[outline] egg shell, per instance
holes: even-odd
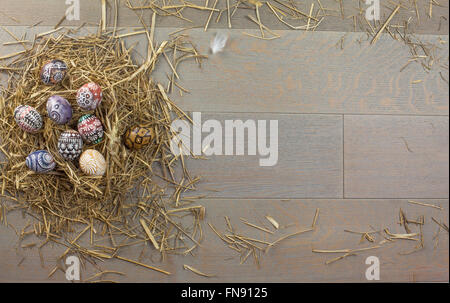
[[[80,158],[79,163],[81,170],[86,174],[92,176],[103,176],[106,170],[106,163],[105,159],[101,153],[96,150],[92,149],[86,149],[82,154]]]
[[[103,127],[101,122],[95,115],[91,114],[86,114],[81,117],[78,121],[78,126],[77,124],[78,131],[85,142],[89,144],[95,144],[100,143],[103,139],[104,134]]]
[[[47,111],[49,118],[57,124],[66,124],[71,120],[73,112],[72,108],[69,102],[64,98],[58,95],[54,95],[49,97],[47,101]]]
[[[102,101],[102,90],[100,86],[94,82],[90,82],[83,85],[77,92],[77,103],[83,110],[88,111],[95,110],[99,106]]]
[[[27,132],[32,133],[36,133],[42,128],[43,124],[43,120],[41,116],[37,110],[33,107],[26,105],[19,105],[14,112],[14,117],[16,122],[20,128]]]
[[[43,66],[40,72],[40,76],[43,83],[47,85],[53,85],[59,83],[63,80],[66,75],[67,71],[67,64],[61,60],[56,59],[52,59],[54,60],[47,61]]]
[[[131,149],[140,149],[149,144],[154,138],[154,133],[153,129],[145,127],[136,126],[127,130],[124,137],[124,142],[127,147]]]
[[[79,157],[82,151],[83,145],[83,141],[81,135],[77,131],[71,130],[63,132],[60,136],[58,140],[58,151],[63,158],[67,160],[73,160]]]
[[[38,150],[29,154],[26,159],[26,166],[30,169],[38,173],[47,173],[55,169],[56,165],[56,164],[53,157],[48,151],[44,150]]]

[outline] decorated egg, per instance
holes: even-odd
[[[84,110],[88,111],[93,110],[95,110],[98,105],[102,102],[102,91],[101,87],[97,84],[93,82],[89,82],[91,83],[84,84],[77,92],[77,102],[80,107]]]
[[[65,76],[67,71],[67,67],[66,63],[60,60],[54,59],[56,60],[51,60],[46,62],[43,66],[40,73],[41,80],[42,80],[44,84],[49,85],[56,84],[62,81],[63,80]]]
[[[26,166],[30,169],[38,173],[46,173],[52,171],[56,166],[56,164],[53,157],[48,151],[44,150],[38,150],[29,154],[26,159]]]
[[[77,131],[69,130],[62,133],[59,137],[57,147],[58,145],[58,151],[63,158],[67,160],[73,160],[79,157],[82,151],[83,145],[83,141],[81,135]]]
[[[64,98],[58,95],[54,95],[47,99],[47,108],[48,116],[57,124],[66,124],[71,120],[72,116],[72,108],[69,102]]]
[[[125,144],[128,148],[133,149],[139,149],[149,144],[154,137],[154,133],[153,129],[145,127],[141,127],[137,126],[137,127],[130,128],[125,134],[124,139]]]
[[[34,108],[30,106],[26,105],[20,105],[15,109],[14,113],[14,117],[16,122],[20,128],[27,132],[33,133],[37,132],[41,129],[43,125],[43,121],[41,116],[38,111]]]
[[[79,161],[80,167],[83,172],[88,175],[95,176],[101,176],[105,174],[106,168],[106,163],[105,159],[101,153],[96,150],[92,149],[86,149],[82,154]]]
[[[86,114],[81,117],[78,121],[78,131],[84,141],[85,141],[89,144],[96,144],[102,141],[104,134],[103,127],[101,122],[95,115],[91,114]]]

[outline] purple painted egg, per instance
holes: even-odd
[[[95,110],[98,105],[102,102],[102,91],[101,87],[97,84],[93,82],[91,82],[83,85],[77,92],[77,102],[80,107],[84,110],[88,111],[93,110]]]
[[[41,116],[38,111],[34,108],[30,106],[26,105],[19,105],[14,112],[14,117],[16,122],[20,128],[27,132],[32,133],[36,133],[41,129],[43,125],[43,121]]]
[[[89,144],[95,144],[100,143],[103,139],[104,134],[103,127],[101,122],[95,115],[91,114],[87,114],[80,117],[77,125],[79,133],[85,142]]]
[[[59,83],[63,80],[65,76],[67,71],[67,67],[66,63],[60,60],[58,60],[54,59],[54,60],[47,61],[43,66],[40,73],[41,80],[42,80],[44,84],[49,85],[51,85]]]
[[[69,130],[62,133],[59,137],[57,147],[58,145],[58,151],[63,158],[67,160],[73,160],[79,157],[82,151],[83,145],[83,141],[80,135],[77,131]]]
[[[69,102],[64,98],[58,95],[54,95],[48,98],[47,104],[47,108],[48,116],[57,124],[66,124],[71,120],[72,116],[72,108]]]
[[[39,150],[29,154],[26,159],[26,166],[30,169],[38,173],[47,173],[53,170],[56,166],[56,164],[53,157],[48,151],[44,150]]]

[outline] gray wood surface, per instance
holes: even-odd
[[[341,198],[343,193],[342,146],[342,115],[291,115],[269,114],[203,114],[201,120],[214,119],[220,121],[224,125],[223,120],[277,120],[279,129],[278,140],[279,149],[278,156],[278,162],[275,166],[260,167],[259,160],[267,157],[258,155],[248,157],[247,148],[244,156],[237,155],[231,156],[211,156],[206,160],[189,160],[188,164],[193,174],[202,176],[202,182],[198,184],[198,192],[213,197],[242,198],[295,198]]]
[[[125,272],[127,276],[108,275],[103,278],[117,281],[140,282],[338,282],[366,282],[365,272],[368,267],[365,263],[367,256],[377,256],[380,261],[380,278],[382,282],[448,281],[448,233],[441,231],[437,248],[435,250],[433,238],[438,226],[431,220],[431,216],[448,223],[448,200],[419,200],[444,207],[444,211],[411,204],[404,200],[369,200],[365,199],[337,200],[293,200],[287,201],[260,199],[212,199],[198,202],[206,207],[207,212],[205,221],[213,224],[219,231],[224,232],[226,227],[224,216],[230,217],[234,228],[244,235],[272,242],[280,237],[310,226],[312,222],[316,208],[320,208],[316,231],[292,237],[280,242],[260,257],[261,265],[259,269],[251,259],[241,265],[238,254],[224,245],[207,225],[204,229],[205,237],[202,247],[195,256],[168,256],[164,262],[160,262],[158,254],[148,243],[141,262],[159,267],[173,273],[168,276],[116,260],[97,263],[102,270],[114,270]],[[52,281],[65,282],[64,272],[58,271],[48,280],[47,275],[53,268],[55,258],[65,250],[59,247],[44,247],[43,252],[45,259],[45,269],[41,267],[40,259],[36,249],[13,249],[18,245],[16,236],[11,228],[2,227],[0,235],[0,281],[22,282],[27,281],[47,282]],[[350,249],[374,246],[383,238],[375,234],[376,243],[372,244],[367,242],[359,244],[360,235],[344,232],[344,229],[355,231],[370,231],[370,224],[376,229],[388,227],[391,232],[404,233],[403,227],[397,225],[399,207],[404,210],[408,218],[414,219],[421,215],[425,215],[424,236],[425,249],[403,256],[417,245],[416,241],[398,240],[393,243],[383,244],[380,248],[361,252],[326,266],[325,262],[341,255],[333,253],[329,254],[312,253],[312,249]],[[242,217],[253,223],[273,229],[264,217],[266,214],[274,217],[281,225],[280,230],[271,235],[245,225],[238,219]],[[132,248],[121,251],[121,255],[138,260],[144,245],[139,245]],[[183,264],[189,265],[205,273],[217,275],[212,278],[204,278],[183,269]],[[93,276],[92,266],[81,270],[82,280]],[[17,266],[24,255],[26,257],[21,264]],[[31,242],[25,238],[23,244]],[[410,226],[416,232],[416,226]],[[20,216],[16,216],[16,223]]]
[[[400,198],[413,198],[417,197],[430,198],[445,197],[449,195],[448,162],[449,153],[448,126],[449,122],[448,117],[409,117],[387,116],[360,116],[346,115],[344,119],[344,133],[345,197],[351,198],[356,197],[379,198],[389,197]]]
[[[381,282],[449,281],[448,233],[440,231],[438,245],[433,238],[438,228],[431,216],[448,225],[449,198],[448,84],[441,79],[439,72],[448,80],[448,1],[438,1],[443,7],[433,6],[433,18],[426,17],[428,0],[417,0],[421,23],[412,25],[421,40],[439,43],[433,70],[427,74],[420,65],[410,64],[403,72],[399,72],[411,56],[405,45],[385,34],[371,47],[362,32],[354,31],[352,19],[343,20],[339,16],[325,20],[315,32],[289,31],[264,10],[260,13],[264,24],[277,31],[281,38],[268,42],[245,36],[241,32],[258,33],[254,24],[242,18],[246,12],[238,11],[231,30],[226,29],[226,14],[205,33],[201,28],[187,31],[201,52],[207,53],[210,41],[217,31],[224,31],[231,36],[225,52],[209,56],[200,69],[189,60],[180,65],[180,84],[191,91],[180,96],[177,90],[170,96],[183,110],[202,113],[202,120],[279,120],[279,160],[275,167],[259,167],[259,156],[212,156],[207,160],[189,160],[188,165],[193,175],[204,176],[195,195],[206,195],[205,199],[198,202],[206,207],[205,222],[213,223],[221,232],[225,230],[224,216],[230,217],[235,227],[243,234],[270,241],[311,225],[316,208],[320,208],[317,230],[284,240],[261,257],[261,269],[250,260],[241,265],[235,252],[227,248],[205,223],[205,241],[195,256],[169,256],[163,263],[148,242],[143,257],[139,257],[144,245],[123,249],[122,255],[173,272],[167,276],[117,260],[97,263],[101,269],[125,272],[125,277],[107,276],[106,279],[131,282],[365,282],[366,256],[377,256],[381,261]],[[31,237],[19,243],[13,228],[1,225],[0,230],[0,282],[37,281],[41,282],[66,281],[63,272],[57,271],[51,279],[46,278],[64,248],[50,245],[43,249],[44,269],[36,249],[22,249],[21,245],[31,243]],[[0,23],[18,37],[32,40],[34,34],[51,30],[63,15],[67,6],[61,1],[26,1],[0,0]],[[369,247],[370,243],[359,244],[360,236],[343,230],[370,231],[370,225],[377,229],[387,227],[393,232],[403,233],[404,229],[398,225],[398,211],[401,206],[410,220],[424,214],[424,249],[407,255],[418,242],[402,240],[325,265],[340,254],[315,254],[312,249],[343,249]],[[195,21],[192,25],[173,18],[158,18],[155,39],[159,42],[179,28],[205,24],[201,12],[187,9],[185,15]],[[95,33],[100,17],[100,1],[81,0],[81,21],[63,21],[62,26],[76,26],[88,22],[82,33]],[[118,33],[130,32],[141,26],[135,13],[124,8],[121,0],[118,26],[125,28]],[[264,215],[272,215],[283,227],[272,236],[241,223],[239,217],[272,229]],[[23,49],[20,45],[2,45],[14,39],[0,27],[0,57]],[[129,46],[137,42],[135,59],[142,63],[146,48],[145,36],[139,35],[124,39]],[[166,84],[167,63],[160,59],[152,79]],[[20,213],[10,213],[7,221],[19,229],[28,222]],[[184,263],[218,277],[202,278],[182,268]],[[444,210],[409,204],[408,199],[442,206]],[[324,7],[339,9],[339,0],[320,0]],[[90,266],[82,269],[82,278],[86,279],[96,271]],[[300,10],[307,11],[312,1],[296,1]],[[393,20],[393,24],[415,11],[401,11]],[[357,1],[345,0],[346,16]],[[151,11],[147,9],[142,17],[150,24]],[[108,7],[108,25],[112,24],[112,9]],[[0,83],[7,78],[0,72]],[[338,42],[344,37],[343,50]],[[383,17],[390,11],[383,7]],[[376,243],[383,239],[376,234]],[[226,2],[219,0],[220,9]],[[37,27],[27,27],[41,21]],[[190,1],[203,5],[204,1]]]

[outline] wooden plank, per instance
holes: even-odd
[[[380,282],[448,282],[449,266],[448,233],[441,231],[437,248],[433,239],[438,226],[430,220],[433,217],[448,224],[449,200],[422,200],[420,201],[443,206],[443,211],[427,207],[409,204],[406,200],[295,200],[285,201],[264,199],[260,200],[246,199],[242,200],[219,199],[199,201],[206,209],[203,246],[196,252],[196,256],[178,256],[170,255],[162,263],[151,243],[147,245],[142,262],[163,268],[174,274],[168,276],[117,260],[99,262],[98,266],[103,270],[114,270],[126,273],[126,276],[108,275],[103,278],[125,282],[366,282],[365,273],[368,267],[365,263],[367,256],[376,256],[380,262]],[[64,272],[58,271],[48,280],[47,276],[54,265],[54,260],[65,248],[44,246],[45,268],[41,268],[39,256],[36,249],[14,249],[17,245],[17,238],[13,230],[2,225],[0,229],[0,282],[66,282]],[[401,207],[410,220],[424,214],[425,222],[423,229],[425,249],[406,255],[400,255],[413,250],[418,242],[400,240],[382,245],[379,249],[365,251],[328,265],[324,263],[343,254],[325,254],[313,253],[311,249],[353,249],[373,246],[383,239],[380,235],[374,234],[375,244],[367,242],[360,244],[360,235],[344,232],[345,229],[356,231],[370,231],[370,224],[376,229],[387,227],[392,232],[403,233],[404,229],[398,225],[398,212]],[[226,228],[224,216],[229,216],[235,229],[247,236],[272,242],[282,236],[310,226],[317,208],[321,208],[315,231],[285,239],[261,256],[261,267],[258,269],[251,259],[241,265],[237,253],[224,245],[205,223],[210,222],[222,233]],[[269,222],[263,217],[268,214],[272,215],[282,226],[273,236],[243,224],[238,218],[242,217],[253,223],[271,228]],[[218,275],[213,278],[203,278],[183,269],[184,263],[206,273]],[[143,246],[139,245],[121,252],[125,257],[138,259]],[[18,213],[11,213],[8,220],[18,227],[26,223]],[[81,276],[84,280],[92,276],[96,271],[89,265],[81,270]],[[410,228],[415,232],[418,228],[411,223]],[[21,265],[17,266],[23,256],[26,256]]]
[[[59,22],[69,7],[64,1],[54,0],[46,0],[45,9],[42,9],[42,3],[36,0],[32,1],[3,0],[0,12],[0,25],[32,25],[38,22],[42,25],[53,26]],[[419,14],[419,22],[412,2],[402,4],[410,9],[401,9],[392,21],[393,25],[400,24],[411,17],[409,29],[419,34],[448,34],[448,1],[438,1],[442,6],[433,5],[432,18],[428,17],[429,5],[429,0],[416,0]],[[358,23],[355,28],[352,16],[357,15],[360,9],[364,11],[369,6],[362,3],[359,9],[358,0],[344,1],[344,20],[342,16],[339,1],[331,0],[320,0],[328,15],[321,23],[317,30],[326,31],[340,31],[349,32],[361,30]],[[209,15],[209,11],[185,8],[182,15],[190,22],[176,17],[164,17],[158,18],[157,26],[166,27],[179,27],[204,26]],[[84,22],[94,23],[98,24],[101,17],[101,6],[100,1],[80,0],[80,20],[64,21],[63,25],[79,25]],[[133,11],[125,6],[126,1],[121,0],[119,5],[118,26],[124,27],[131,26],[142,26],[137,15],[142,15],[148,24],[152,11],[146,8],[143,13],[139,10]],[[238,9],[232,18],[232,28],[239,29],[257,29],[258,25],[249,20],[246,15],[255,15],[254,9]],[[263,5],[259,10],[262,22],[271,29],[289,29],[275,17],[267,5]],[[317,15],[320,8],[319,2],[315,0],[300,1],[296,0],[287,3],[295,3],[298,10],[308,14],[312,4],[314,3],[313,17]],[[210,29],[228,27],[226,10],[222,15],[218,23],[216,23],[218,13],[214,14],[209,25]],[[381,20],[385,20],[396,5],[381,2],[380,11]],[[107,12],[108,25],[114,24],[114,1],[108,1]],[[283,18],[294,26],[304,25],[308,22],[306,17],[301,20],[291,20],[291,18]],[[224,10],[226,6],[226,1],[218,1],[217,9]],[[271,1],[272,5],[288,11],[288,9],[277,2]],[[204,6],[205,0],[192,0],[191,3]],[[142,6],[142,1],[135,0],[130,2],[136,7]],[[234,5],[235,1],[230,1],[230,6]],[[181,2],[174,1],[173,6]],[[208,6],[212,7],[213,1]],[[242,3],[240,7],[245,7]],[[319,15],[323,15],[322,10]]]
[[[245,148],[245,155],[210,155],[207,160],[196,160],[188,159],[187,164],[193,175],[199,175],[203,178],[198,187],[198,192],[209,197],[248,198],[263,198],[267,197],[288,198],[342,198],[342,116],[332,115],[296,115],[264,114],[233,114],[210,113],[202,115],[202,123],[207,120],[214,119],[220,122],[224,131],[225,127],[225,120],[254,120],[256,124],[258,120],[267,120],[267,138],[269,135],[269,120],[278,120],[278,160],[275,166],[260,166],[260,159],[264,159],[268,156],[261,156],[258,149],[255,156],[248,156],[247,141]],[[224,135],[222,150],[225,151],[226,140]],[[203,139],[208,135],[209,131],[203,134]],[[269,145],[269,138],[266,139],[267,145]],[[275,137],[271,132],[270,136]]]
[[[409,50],[405,45],[385,35],[374,45],[370,45],[368,41],[359,44],[357,39],[365,38],[364,34],[347,34],[345,38],[344,49],[340,49],[336,44],[345,34],[336,32],[303,32],[281,31],[282,39],[277,42],[259,40],[241,35],[239,31],[231,31],[229,45],[223,54],[211,55],[201,70],[191,61],[180,66],[181,84],[192,92],[180,97],[176,89],[173,98],[186,110],[233,112],[327,113],[396,114],[448,115],[448,84],[441,79],[440,70],[447,80],[449,71],[436,65],[434,71],[426,72],[420,64],[410,64],[407,68],[400,72],[410,58]],[[200,30],[194,30],[190,34],[201,52],[208,52],[211,36],[206,35]],[[443,52],[435,56],[442,58],[439,64],[443,64],[448,52],[448,43],[440,46]],[[420,36],[422,40],[438,42],[438,36]],[[158,70],[155,76],[164,71]],[[414,80],[423,80],[416,84]]]
[[[344,157],[345,197],[374,198],[382,198],[386,197],[399,198],[409,197],[414,198],[447,198],[449,194],[449,162],[448,117],[409,117],[387,116],[357,116],[349,115],[344,117]]]
[[[224,53],[209,56],[200,69],[192,59],[181,63],[178,70],[181,78],[178,83],[190,91],[181,97],[177,87],[171,97],[186,111],[218,112],[250,112],[363,114],[434,115],[448,115],[448,85],[441,78],[440,72],[448,80],[448,70],[439,67],[448,52],[448,43],[439,45],[433,70],[426,73],[420,64],[411,63],[406,69],[400,72],[410,57],[409,51],[405,45],[383,34],[375,46],[366,41],[361,44],[357,42],[364,34],[355,33],[346,35],[344,50],[335,45],[345,34],[338,32],[304,32],[282,31],[278,32],[283,38],[277,41],[263,41],[242,35],[241,30],[231,30],[229,44]],[[187,31],[202,54],[208,54],[210,41],[213,35],[204,33],[202,29]],[[141,63],[146,56],[146,39],[144,34],[125,38],[129,46],[136,44],[137,61]],[[166,85],[167,81],[166,73],[171,73],[165,60],[160,60],[152,78]],[[35,33],[48,31],[52,27],[40,27],[29,30],[25,27],[9,27],[10,31],[20,38],[26,30],[30,40]],[[0,56],[22,50],[21,45],[6,46],[0,45]],[[174,29],[162,28],[155,32],[156,41],[163,41]],[[437,43],[439,36],[420,36],[422,40]],[[0,29],[0,41],[12,41],[11,37]],[[96,28],[87,28],[82,31],[95,33]]]

